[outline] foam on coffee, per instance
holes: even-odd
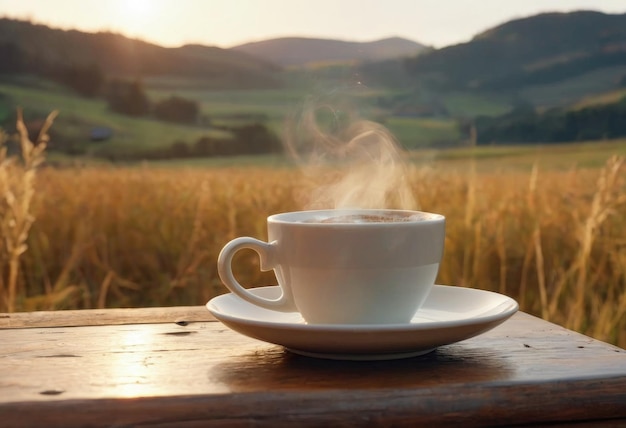
[[[332,216],[327,216],[320,218],[312,218],[303,221],[307,223],[345,224],[378,223],[386,223],[403,222],[424,220],[428,218],[427,216],[423,216],[415,213],[390,213],[372,214],[344,214]]]

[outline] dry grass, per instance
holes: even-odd
[[[22,254],[26,252],[28,235],[34,219],[31,212],[31,204],[35,191],[34,186],[38,167],[44,160],[44,150],[49,139],[47,132],[56,116],[56,112],[51,113],[46,120],[34,144],[30,139],[25,125],[22,118],[22,112],[18,109],[17,127],[18,135],[16,136],[21,149],[21,160],[14,156],[7,156],[7,150],[6,143],[9,138],[6,134],[0,132],[0,235],[3,245],[0,246],[0,310],[14,312],[20,284],[19,278],[21,265],[20,260]]]
[[[15,294],[6,293],[6,282],[2,283],[5,308],[16,310],[202,304],[214,295],[226,292],[216,274],[216,256],[223,245],[233,237],[243,235],[266,237],[265,216],[277,212],[300,209],[304,198],[310,191],[298,171],[293,169],[239,168],[216,168],[203,170],[95,167],[82,169],[39,169],[30,211],[35,219],[27,239],[28,251],[19,254],[19,269],[15,275]],[[422,209],[441,213],[447,216],[446,250],[438,282],[494,290],[517,298],[523,310],[606,341],[626,347],[626,184],[623,159],[614,157],[602,169],[543,170],[537,166],[529,172],[518,169],[487,173],[481,168],[446,170],[424,166],[411,171],[411,188]],[[275,282],[272,273],[260,273],[254,253],[242,253],[236,262],[239,280],[248,285],[263,285]],[[12,259],[5,246],[1,261],[5,278]],[[2,212],[2,221],[7,223],[7,211]]]
[[[441,182],[435,185],[441,193],[449,195],[449,200],[441,203],[433,202],[433,210],[445,213],[448,218],[447,243],[445,261],[440,277],[440,282],[489,289],[510,295],[519,300],[522,309],[557,323],[611,342],[626,346],[626,184],[623,159],[614,157],[607,160],[606,166],[600,170],[541,171],[535,168],[529,173],[479,174],[465,183],[464,175],[449,177],[446,187],[453,192],[443,192]]]

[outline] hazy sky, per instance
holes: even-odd
[[[166,46],[173,47],[191,43],[229,47],[246,42],[285,36],[332,38],[355,41],[368,41],[391,36],[399,36],[437,47],[464,42],[484,30],[514,18],[524,17],[547,11],[599,10],[608,13],[626,13],[626,0],[0,0],[0,16],[26,19],[64,29],[72,28],[87,31],[111,31]]]

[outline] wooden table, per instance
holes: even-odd
[[[25,427],[178,426],[187,427],[222,426],[342,426],[363,425],[406,426],[481,426],[545,424],[587,426],[626,426],[626,351],[519,312],[495,330],[463,342],[443,347],[423,357],[383,362],[356,362],[317,360],[289,353],[282,348],[245,337],[215,321],[204,307],[47,312],[0,315],[0,427]]]

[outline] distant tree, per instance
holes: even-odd
[[[278,137],[268,129],[265,125],[257,123],[243,126],[232,130],[233,133],[237,142],[238,149],[241,154],[249,154],[272,153],[280,151],[282,147],[281,143]]]
[[[177,96],[173,96],[169,98],[156,103],[154,106],[153,114],[157,119],[176,123],[189,124],[193,124],[197,123],[200,109],[197,102],[189,100]]]
[[[187,143],[181,140],[176,140],[170,147],[170,156],[168,157],[175,158],[185,158],[193,156],[191,150]]]
[[[88,97],[95,97],[101,93],[105,80],[104,74],[100,67],[96,64],[90,64],[92,65],[80,66],[74,66],[67,71],[68,85],[81,95]]]
[[[95,63],[90,65],[73,65],[58,67],[48,67],[42,74],[72,89],[80,95],[87,97],[94,97],[100,95],[105,81],[104,75],[100,67]]]
[[[194,154],[199,157],[210,157],[219,154],[220,146],[222,144],[221,140],[205,136],[203,136],[196,141],[194,145],[193,150]]]
[[[466,142],[467,145],[471,145],[475,144],[476,132],[476,128],[472,119],[466,118],[460,118],[456,120],[456,126],[462,139]]]
[[[150,109],[150,103],[140,80],[136,80],[131,82],[120,80],[114,80],[109,83],[106,95],[109,107],[114,111],[123,114],[136,117],[144,116],[148,114]]]
[[[28,67],[29,63],[27,55],[23,52],[17,44],[13,42],[9,42],[0,44],[0,73],[16,73],[26,71]]]

